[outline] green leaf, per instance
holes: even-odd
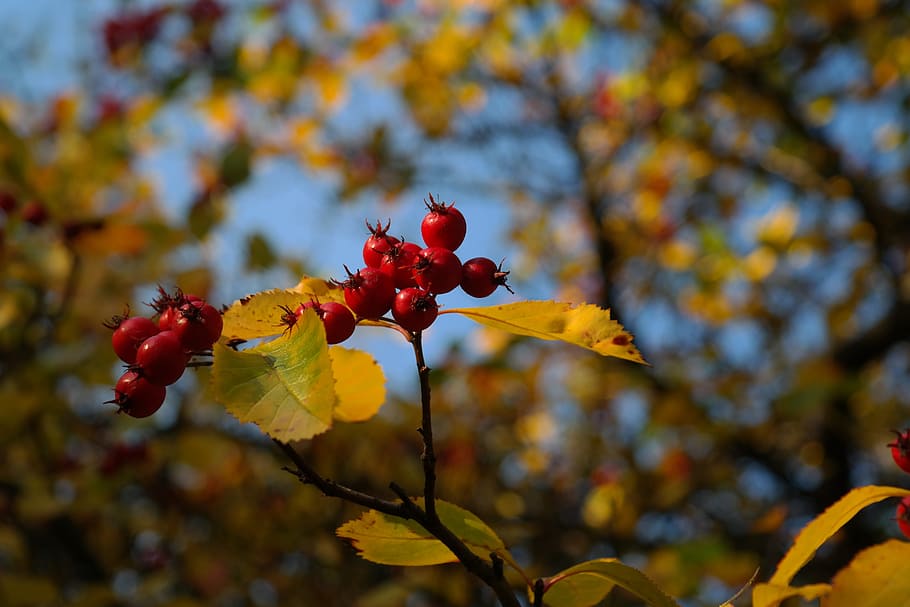
[[[832,593],[822,601],[822,607],[873,607],[883,605],[897,605],[904,604],[910,596],[910,543],[894,539],[871,547],[856,554],[851,563],[837,574],[832,581]]]
[[[224,324],[222,335],[230,339],[253,339],[281,334],[288,326],[282,323],[281,319],[283,312],[281,305],[294,310],[302,303],[314,299],[324,303],[330,301],[343,302],[343,290],[325,280],[304,276],[293,289],[279,289],[266,291],[247,296],[233,303],[223,316]]]
[[[242,422],[253,422],[271,437],[284,441],[307,439],[328,429],[332,423],[332,413],[337,401],[330,358],[321,321],[311,309],[298,319],[294,328],[281,337],[248,350],[236,351],[219,342],[215,345],[212,378],[214,395],[217,401]]]
[[[441,313],[456,313],[464,315],[481,324],[513,333],[548,340],[559,340],[591,350],[605,356],[612,356],[646,364],[640,353],[632,343],[633,338],[619,323],[611,319],[609,311],[592,304],[573,304],[550,301],[526,301],[496,306],[469,308],[458,308],[447,310]]]
[[[376,414],[385,400],[385,378],[382,369],[372,356],[363,351],[345,348],[340,346],[334,346],[329,349],[338,403],[333,413],[335,419],[346,422],[354,422],[365,421]]]
[[[544,603],[550,607],[589,607],[595,605],[605,598],[614,586],[619,586],[634,594],[650,605],[657,607],[680,607],[677,603],[663,592],[656,584],[641,572],[614,559],[597,559],[573,566],[545,580]]]
[[[357,519],[347,522],[336,530],[337,536],[349,540],[362,558],[376,563],[403,566],[420,566],[457,562],[457,557],[440,541],[431,535],[416,522],[387,515],[370,509]],[[436,500],[437,511],[442,522],[477,555],[489,561],[490,552],[495,552],[510,564],[514,563],[500,538],[474,514],[448,502]]]

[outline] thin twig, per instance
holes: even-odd
[[[534,583],[533,592],[534,597],[533,600],[532,607],[543,607],[543,598],[545,587],[544,581],[542,578],[538,578]]]
[[[434,452],[431,406],[431,395],[429,379],[430,370],[425,361],[422,345],[421,333],[417,332],[412,335],[410,340],[414,350],[420,383],[422,417],[419,432],[422,436],[424,448],[421,457],[424,473],[424,508],[428,516],[438,521],[435,502],[436,498],[436,456]]]

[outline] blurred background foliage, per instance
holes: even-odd
[[[441,497],[471,509],[500,533],[532,575],[548,575],[583,559],[615,556],[650,573],[664,589],[694,605],[720,603],[761,567],[767,575],[801,525],[856,484],[904,482],[888,458],[889,429],[907,425],[910,351],[910,147],[910,6],[899,0],[814,1],[434,0],[365,2],[178,0],[43,4],[76,34],[63,43],[54,28],[16,29],[16,9],[4,7],[11,36],[0,42],[0,601],[5,605],[257,605],[483,605],[494,599],[455,566],[403,569],[363,563],[332,532],[358,509],[321,496],[280,469],[286,463],[260,433],[232,422],[207,395],[205,369],[181,380],[160,414],[141,422],[114,413],[107,400],[118,368],[101,321],[142,302],[157,282],[225,303],[255,289],[293,285],[300,274],[325,272],[318,261],[281,245],[279,226],[305,243],[319,235],[359,242],[362,223],[339,235],[330,217],[392,215],[405,205],[414,216],[427,190],[458,201],[471,223],[498,222],[518,295],[600,303],[630,330],[651,367],[597,358],[586,352],[482,331],[452,343],[433,360]],[[386,495],[389,480],[419,490],[417,393],[398,389],[377,419],[346,425],[299,447],[318,470],[349,485]],[[890,504],[852,522],[804,571],[806,581],[826,580],[858,550],[897,533]],[[249,193],[254,214],[274,219],[275,230],[224,231]],[[60,61],[65,78],[39,82],[35,64]],[[294,179],[274,180],[273,167],[292,167]],[[279,211],[271,198],[292,197]]]

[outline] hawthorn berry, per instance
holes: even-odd
[[[366,224],[370,232],[370,235],[365,242],[363,248],[363,258],[367,267],[374,268],[379,268],[382,263],[384,254],[394,245],[400,242],[399,239],[387,234],[390,224],[389,220],[384,227],[378,219],[376,225],[372,226],[367,220]]]
[[[454,207],[454,203],[447,205],[443,202],[436,202],[430,194],[430,202],[426,204],[428,211],[421,224],[421,231],[424,241],[428,247],[441,247],[454,252],[462,243],[466,234],[466,220],[460,211]]]
[[[409,242],[400,242],[391,246],[383,255],[379,270],[393,278],[395,287],[401,289],[416,286],[416,282],[413,275],[413,267],[417,260],[417,253],[422,249],[419,245]]]
[[[294,319],[292,324],[308,309],[313,309],[322,322],[325,330],[327,343],[331,345],[343,342],[352,335],[356,327],[356,320],[350,309],[340,303],[334,302],[321,303],[310,301],[299,306],[294,312]]]
[[[460,260],[451,250],[441,247],[428,247],[418,252],[413,267],[414,278],[418,286],[435,295],[446,293],[453,290],[460,284],[462,275],[462,268]]]
[[[357,316],[369,319],[375,319],[380,317],[390,310],[395,294],[395,288],[393,280],[386,274],[375,268],[367,267],[352,273],[348,270],[348,279],[340,284],[344,290],[344,298],[347,305]]]
[[[158,324],[146,317],[129,317],[119,322],[111,337],[113,350],[122,361],[131,364],[135,362],[138,349],[145,340],[155,335],[159,332]]]
[[[182,375],[185,370],[188,360],[184,347],[175,331],[171,330],[166,330],[146,339],[140,346],[137,352],[135,366],[140,375],[152,383],[163,386],[169,385],[177,381]]]
[[[910,539],[910,496],[905,496],[898,504],[896,511],[896,518],[899,527],[904,536]]]
[[[899,467],[906,472],[910,474],[910,429],[903,432],[892,430],[896,435],[896,439],[887,445],[891,448],[892,458]]]
[[[401,290],[396,296],[392,306],[392,315],[401,327],[411,332],[417,332],[427,328],[433,323],[438,314],[438,306],[434,296],[422,289],[415,287],[410,287]]]
[[[502,286],[512,292],[507,283],[508,271],[503,271],[501,265],[497,266],[491,259],[483,257],[476,257],[465,262],[462,267],[462,273],[460,285],[467,294],[476,298],[486,297],[493,293],[498,286]]]
[[[153,383],[136,371],[128,370],[118,379],[114,389],[116,398],[108,402],[119,405],[120,410],[133,417],[138,418],[148,417],[157,411],[165,401],[166,389],[163,385]]]
[[[210,349],[220,336],[223,328],[223,318],[217,309],[201,300],[195,301],[190,300],[179,308],[176,319],[172,323],[172,327],[186,350],[191,352]]]

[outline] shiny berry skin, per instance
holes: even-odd
[[[295,317],[299,318],[307,309],[313,309],[321,320],[325,330],[327,343],[331,345],[343,342],[352,335],[356,327],[356,320],[350,309],[337,302],[320,303],[312,301],[300,305],[294,312]]]
[[[438,307],[434,296],[423,290],[415,287],[410,287],[402,290],[397,294],[392,306],[392,315],[401,327],[411,332],[417,332],[427,328],[433,323],[438,314]]]
[[[374,227],[367,220],[366,224],[371,234],[367,239],[363,247],[363,258],[367,267],[374,268],[379,268],[383,260],[383,256],[394,245],[400,242],[399,239],[392,236],[388,236],[387,232],[390,226],[390,221],[384,227],[379,220]]]
[[[396,288],[401,289],[416,286],[416,282],[413,275],[413,266],[417,260],[417,254],[422,248],[418,245],[410,242],[401,242],[394,245],[383,255],[382,262],[379,267],[380,271],[390,276],[393,280]]]
[[[380,317],[390,310],[395,294],[395,288],[393,280],[387,275],[375,268],[368,267],[349,274],[348,279],[341,284],[344,290],[344,297],[346,305],[359,317],[370,319],[375,319]]]
[[[115,387],[115,398],[110,402],[118,405],[123,412],[135,418],[142,418],[150,416],[158,410],[165,400],[166,390],[164,386],[152,383],[135,371],[128,370],[119,378]]]
[[[111,339],[113,350],[122,361],[131,364],[135,362],[138,349],[145,340],[159,332],[157,324],[153,321],[144,317],[130,317],[121,321],[112,335]]]
[[[462,267],[461,288],[469,295],[476,298],[486,297],[493,293],[498,286],[503,286],[512,293],[506,281],[509,271],[504,271],[489,258],[477,257],[466,261]]]
[[[905,472],[910,473],[910,430],[906,430],[902,432],[892,431],[897,435],[895,440],[887,445],[891,448],[892,456],[896,464]]]
[[[428,247],[418,252],[416,261],[413,267],[415,281],[419,287],[435,295],[446,293],[453,290],[460,284],[462,275],[462,266],[460,260],[451,250],[440,247]]]
[[[169,306],[162,311],[158,319],[158,326],[161,331],[168,330],[173,330],[175,322],[179,316],[179,312],[177,308],[172,306]]]
[[[454,207],[454,203],[450,205],[440,202],[436,202],[430,194],[430,203],[427,203],[428,212],[421,224],[421,233],[424,241],[428,247],[441,247],[454,252],[462,243],[466,234],[466,220],[459,210]]]
[[[910,496],[905,496],[898,505],[896,511],[896,519],[900,529],[904,536],[910,539]]]
[[[186,351],[192,352],[210,349],[220,336],[223,328],[223,318],[217,309],[203,301],[198,301],[191,301],[181,306],[173,323],[173,329],[179,338]]]
[[[185,370],[188,358],[183,345],[174,330],[166,330],[145,340],[140,346],[137,353],[135,365],[141,375],[150,382],[162,386],[170,385],[178,380]]]

